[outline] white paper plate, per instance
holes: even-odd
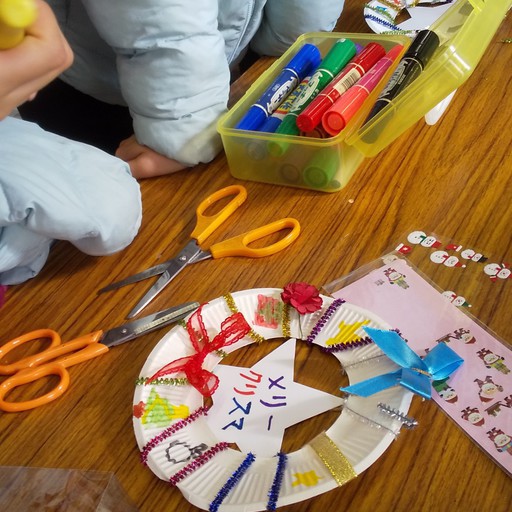
[[[339,417],[325,433],[337,445],[358,475],[377,460],[395,438],[401,427],[400,422],[378,411],[377,403],[382,402],[407,414],[413,394],[401,387],[394,387],[365,398],[349,396]],[[310,445],[306,444],[301,449],[289,454],[280,489],[277,505],[282,506],[305,500],[338,487],[333,476]],[[211,447],[218,442],[203,415],[158,444],[148,453],[147,464],[159,479],[168,480],[191,461],[193,446]],[[219,492],[247,455],[232,448],[219,453],[179,483],[178,487],[189,502],[206,511]],[[219,508],[220,511],[266,511],[269,494],[276,471],[278,457],[256,457],[255,461],[225,498]],[[372,344],[324,355],[337,358],[345,370],[351,384],[381,374],[396,370],[397,366],[383,354],[376,344]],[[141,379],[151,377],[165,364],[194,353],[185,328],[176,325],[158,343],[148,358],[140,373]],[[185,406],[181,413],[191,413],[203,405],[203,396],[189,384],[179,386],[173,385],[136,385],[134,397],[134,411],[157,395],[174,406]],[[344,303],[330,318],[313,342],[321,346],[329,345],[341,321],[346,323],[365,322],[368,326],[383,329],[391,329],[389,325],[372,313],[356,306]],[[253,323],[259,294],[279,300],[282,289],[267,288],[246,290],[232,294],[236,306],[256,332],[267,339],[283,338],[282,324],[275,327],[262,327]],[[323,307],[315,313],[301,316],[291,307],[289,316],[291,336],[304,341],[332,303],[332,298],[323,296]],[[221,323],[232,313],[225,299],[220,297],[203,306],[202,317],[210,338],[219,332]],[[133,416],[134,430],[140,451],[170,426],[179,422],[180,418],[155,425],[139,414]],[[203,367],[212,371],[220,361],[220,357],[211,353],[206,357]],[[254,342],[252,338],[247,336],[224,350],[231,352]],[[298,484],[297,475],[314,476],[304,483]],[[355,334],[365,337],[361,327]]]

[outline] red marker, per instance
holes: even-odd
[[[304,110],[297,118],[296,122],[299,129],[305,132],[313,131],[317,125],[321,122],[322,116],[328,108],[332,106],[337,99],[352,86],[382,58],[386,53],[384,47],[377,43],[371,42],[337,75],[334,79]]]
[[[380,81],[388,69],[401,53],[403,49],[403,45],[396,45],[382,58],[353,86],[347,91],[339,97],[337,101],[323,114],[322,121],[322,125],[326,132],[333,136],[338,134],[348,123]]]

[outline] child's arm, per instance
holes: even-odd
[[[299,35],[309,32],[332,31],[344,7],[344,0],[318,0],[314,1],[308,0],[267,0],[264,10],[263,20],[255,36],[251,42],[251,48],[261,55],[279,56],[293,44]]]
[[[132,174],[135,178],[140,179],[170,174],[185,169],[187,166],[156,152],[148,147],[138,143],[134,134],[130,137],[122,141],[115,155],[129,164]]]
[[[129,162],[135,177],[147,177],[171,172],[212,160],[222,148],[215,124],[219,117],[227,108],[230,75],[223,36],[218,30],[217,3],[210,0],[194,0],[192,9],[189,0],[171,2],[159,0],[88,0],[84,2],[87,13],[102,39],[114,50],[120,87],[133,119],[135,137],[124,142],[117,151],[118,156]]]
[[[31,26],[27,27],[23,41],[11,49],[0,50],[0,120],[6,116],[17,106],[34,96],[45,85],[58,75],[71,64],[73,59],[72,52],[62,34],[51,10],[46,3],[41,0],[35,0],[38,13],[37,19]]]

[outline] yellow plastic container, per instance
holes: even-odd
[[[457,0],[449,10],[430,27],[440,38],[440,45],[424,72],[371,121],[361,126],[382,89],[389,79],[397,63],[390,68],[377,87],[370,95],[360,110],[337,136],[328,138],[316,138],[238,130],[234,127],[249,108],[260,96],[294,54],[306,43],[316,44],[324,57],[337,39],[345,37],[363,46],[375,40],[388,50],[397,43],[409,47],[411,39],[402,35],[339,33],[309,33],[299,37],[295,44],[260,77],[254,83],[239,102],[219,120],[217,128],[221,136],[231,173],[235,178],[330,192],[338,191],[345,186],[365,157],[376,155],[466,81],[475,68],[511,5],[512,0]],[[275,157],[269,149],[276,143],[286,148],[285,153]]]

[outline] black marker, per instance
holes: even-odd
[[[390,103],[400,92],[417,78],[423,70],[439,45],[439,38],[433,31],[427,30],[422,30],[417,35],[399,63],[388,83],[382,91],[365,122],[366,123]]]

